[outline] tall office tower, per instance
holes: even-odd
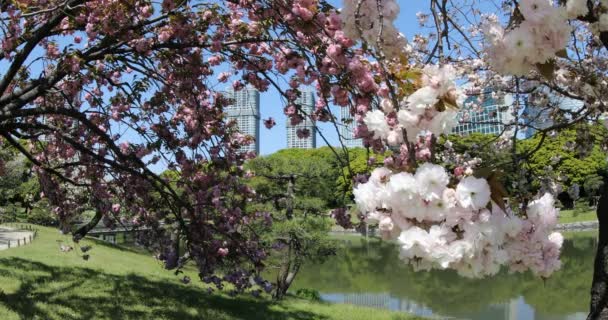
[[[226,96],[234,100],[234,103],[226,107],[225,110],[228,120],[236,120],[237,126],[242,134],[251,136],[255,138],[255,142],[247,146],[242,146],[241,151],[253,151],[257,154],[259,154],[260,148],[260,102],[259,91],[252,87],[248,87],[238,91],[230,89],[226,91]]]
[[[363,141],[359,138],[355,138],[354,131],[357,125],[352,115],[351,115],[348,107],[340,107],[340,116],[341,120],[340,129],[340,134],[342,138],[343,142],[346,147],[363,147]]]
[[[557,108],[570,111],[575,112],[584,107],[584,102],[582,101],[564,97],[551,96],[547,105],[543,107],[532,105],[534,104],[527,104],[523,112],[522,117],[524,118],[524,122],[526,126],[523,133],[523,138],[530,138],[539,130],[546,129],[554,124],[552,119],[551,114]]]
[[[479,95],[471,95],[465,101],[464,105],[458,115],[459,123],[451,132],[460,135],[467,135],[476,132],[485,134],[506,135],[512,135],[515,131],[512,129],[505,130],[505,125],[514,121],[513,110],[513,98],[510,94],[499,98],[493,98],[491,90],[483,93],[483,99],[479,99]],[[481,110],[471,110],[473,104],[481,104]]]
[[[531,105],[526,102],[526,105],[522,113],[522,117],[524,125],[522,131],[521,138],[525,139],[530,138],[538,131],[536,130],[542,130],[551,126],[552,122],[550,114],[552,108],[550,107],[543,108]]]
[[[306,90],[301,92],[301,96],[296,99],[295,103],[301,106],[302,111],[306,114],[304,121],[297,125],[293,125],[292,126],[288,118],[286,127],[287,131],[287,148],[295,148],[312,149],[316,148],[316,130],[314,122],[308,117],[314,112],[315,105],[314,92]],[[299,138],[297,135],[297,131],[301,129],[308,129],[310,132],[309,136],[305,138]]]

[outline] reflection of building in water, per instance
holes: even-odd
[[[386,294],[348,294],[344,296],[344,303],[371,307],[384,308],[388,308],[390,305],[391,296]]]
[[[505,319],[512,320],[517,320],[517,315],[518,305],[516,300],[511,300],[509,303],[509,304],[508,308],[505,308],[506,313],[505,315]]]
[[[587,318],[587,313],[582,312],[578,312],[568,315],[562,315],[546,314],[542,314],[536,313],[532,319],[537,320],[586,320]]]
[[[372,293],[352,293],[344,294],[338,293],[336,294],[321,294],[322,300],[327,302],[351,304],[355,305],[393,310],[394,311],[401,311],[425,317],[430,317],[430,319],[455,319],[448,317],[441,317],[433,314],[432,310],[411,300],[397,298],[385,293],[380,293],[376,294]]]
[[[495,320],[582,320],[586,318],[578,314],[574,314],[567,316],[546,316],[537,314],[531,306],[527,304],[522,296],[512,299],[507,302],[488,305],[479,309],[474,308],[463,314],[456,310],[448,316],[438,314],[424,305],[411,300],[392,296],[387,293],[330,293],[326,294],[321,294],[322,300],[333,303],[341,303],[406,312],[415,315],[425,317],[430,319],[471,320],[486,320],[490,319]]]
[[[439,314],[450,319],[485,320],[586,320],[584,311],[588,310],[587,293],[579,291],[581,281],[589,278],[589,270],[593,267],[594,250],[597,246],[597,236],[593,234],[573,241],[566,239],[562,249],[562,271],[555,274],[545,283],[540,279],[529,274],[519,275],[511,275],[506,272],[501,272],[495,276],[482,279],[464,279],[452,271],[414,272],[410,266],[404,267],[403,262],[394,256],[395,244],[388,243],[351,241],[344,249],[347,255],[336,257],[329,261],[331,268],[326,265],[311,265],[300,273],[298,287],[313,288],[320,291],[322,299],[328,302],[345,303],[345,302],[411,312],[410,314],[423,316]],[[360,283],[367,283],[370,287],[362,288]],[[380,272],[383,270],[391,270],[394,272]]]
[[[539,320],[535,315],[534,309],[529,305],[525,303],[525,298],[521,296],[511,300],[507,303],[501,304],[504,308],[505,313],[504,320],[523,320],[527,319],[534,320]]]

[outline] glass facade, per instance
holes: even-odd
[[[569,110],[575,112],[579,110],[584,106],[584,101],[576,100],[569,98],[556,98],[555,96],[547,106],[542,107],[527,105],[523,113],[524,122],[526,126],[524,131],[523,138],[530,138],[539,130],[545,129],[553,125],[553,121],[551,115],[552,112],[556,106],[562,110]]]
[[[340,115],[341,119],[340,132],[344,145],[348,147],[363,147],[362,139],[355,138],[354,131],[356,127],[356,123],[351,115],[348,107],[340,107]]]
[[[492,98],[490,93],[485,93],[483,98],[477,96],[469,96],[465,101],[464,105],[458,114],[458,123],[451,132],[461,135],[467,135],[475,132],[485,134],[492,134],[496,135],[509,134],[513,134],[513,130],[509,129],[504,125],[513,121],[512,108],[512,98],[508,95],[501,98]],[[476,105],[480,107],[473,107]]]
[[[299,124],[292,126],[288,118],[286,128],[287,132],[287,148],[296,148],[311,149],[316,148],[316,131],[315,124],[308,117],[314,110],[315,104],[314,93],[311,91],[302,91],[301,96],[296,99],[295,103],[300,106],[300,107],[305,114],[303,115],[305,120]],[[296,132],[300,129],[306,129],[310,130],[310,135],[305,138],[299,138]]]
[[[526,106],[526,107],[523,113],[524,123],[525,124],[524,129],[523,138],[526,139],[531,137],[535,134],[537,130],[541,129],[541,130],[551,126],[552,122],[550,119],[550,114],[551,108],[542,108],[538,107]]]
[[[255,142],[247,146],[242,147],[240,151],[252,151],[259,155],[260,127],[260,104],[259,91],[253,88],[246,88],[239,91],[228,90],[226,93],[227,97],[233,99],[233,103],[225,108],[227,120],[236,120],[237,126],[243,134],[251,136],[255,138]]]

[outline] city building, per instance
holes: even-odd
[[[259,91],[252,87],[248,87],[239,91],[235,91],[231,89],[226,91],[226,95],[234,101],[233,103],[225,108],[226,115],[228,120],[236,120],[237,126],[242,133],[251,136],[255,138],[255,142],[247,146],[243,146],[241,151],[253,151],[257,154],[259,154],[260,148],[260,102]]]
[[[296,99],[295,103],[300,106],[301,110],[303,111],[305,120],[296,125],[292,125],[288,119],[286,127],[287,133],[287,148],[293,148],[312,149],[316,148],[316,130],[314,122],[307,116],[313,113],[315,106],[315,102],[314,93],[311,91],[303,90],[300,97]],[[301,129],[307,129],[311,132],[308,137],[302,138],[298,137],[297,131]]]
[[[552,125],[550,114],[551,108],[545,108],[537,107],[527,104],[522,114],[522,121],[524,125],[521,134],[521,138],[525,139],[530,138],[539,130],[544,129]]]
[[[339,132],[343,142],[346,147],[363,147],[362,139],[358,138],[355,138],[354,131],[357,125],[352,116],[348,107],[340,107],[340,116],[341,120]]]
[[[584,102],[582,101],[564,97],[557,97],[553,96],[547,105],[543,107],[527,104],[523,112],[522,116],[525,126],[522,134],[522,138],[526,139],[531,137],[539,130],[545,129],[553,125],[551,114],[555,109],[556,107],[562,110],[577,111],[584,106]]]
[[[458,115],[459,122],[451,132],[460,135],[467,135],[475,132],[484,134],[507,135],[512,135],[514,131],[505,125],[513,122],[514,118],[513,113],[513,99],[511,95],[507,95],[497,98],[493,98],[491,92],[486,92],[480,95],[472,95],[467,98]],[[475,108],[474,105],[480,106],[480,108]]]

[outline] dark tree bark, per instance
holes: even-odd
[[[586,320],[608,319],[608,185],[605,177],[605,187],[604,187],[599,200],[597,208],[597,216],[599,223],[599,228],[598,245],[594,265],[594,271],[591,292],[591,297],[590,312]]]
[[[277,275],[277,281],[275,291],[273,297],[275,300],[279,300],[283,299],[296,276],[299,271],[301,265],[298,257],[293,256],[298,254],[295,248],[301,246],[297,243],[298,239],[291,236],[287,245],[288,247],[283,259],[280,269]],[[286,177],[288,182],[286,194],[286,217],[288,220],[292,220],[294,216],[294,205],[295,193],[294,189],[296,176],[292,174]]]
[[[276,286],[273,296],[274,300],[279,300],[283,299],[286,295],[292,283],[299,271],[301,265],[297,258],[292,257],[292,247],[290,242],[289,247],[282,264],[280,270],[277,275],[277,279]]]
[[[79,241],[86,236],[88,232],[94,228],[99,222],[103,216],[103,215],[100,211],[96,211],[95,216],[86,224],[82,226],[77,230],[73,233],[73,241],[77,242]]]

